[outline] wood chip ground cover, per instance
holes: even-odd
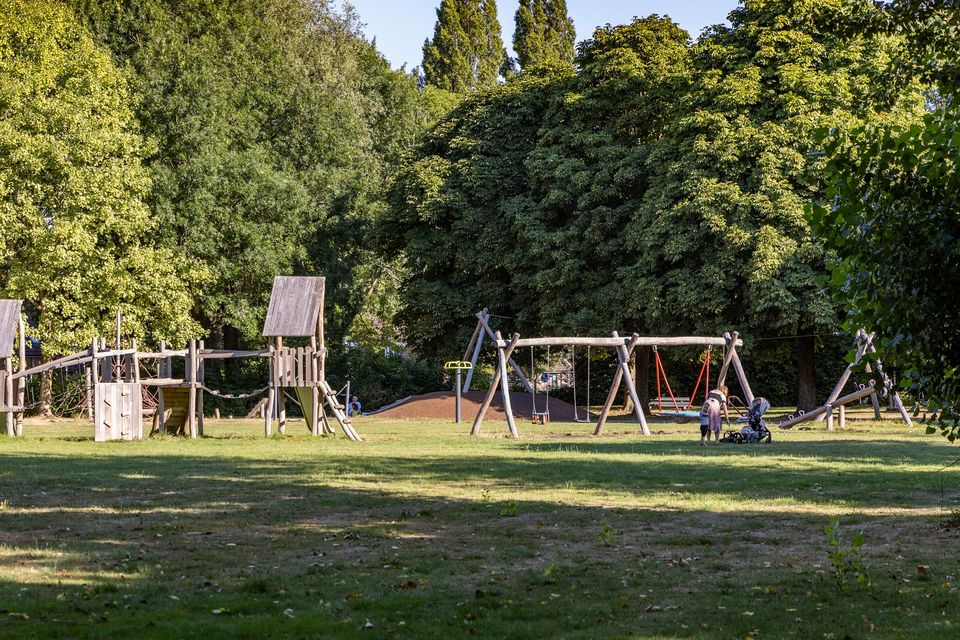
[[[28,423],[24,440],[0,439],[0,637],[148,637],[591,638],[955,638],[958,612],[960,469],[938,470],[958,456],[956,446],[900,425],[859,423],[852,430],[775,432],[775,443],[765,447],[699,447],[692,425],[654,424],[657,436],[644,439],[630,422],[610,424],[611,437],[589,438],[590,425],[561,423],[529,430],[519,442],[495,436],[472,438],[447,421],[400,421],[371,418],[357,420],[366,443],[305,436],[303,424],[290,424],[287,437],[262,439],[257,421],[209,421],[206,438],[195,441],[166,438],[130,443],[93,443],[89,426],[81,422]],[[871,585],[836,584],[822,528],[837,516],[847,541],[861,528],[867,536],[863,554]]]

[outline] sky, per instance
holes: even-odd
[[[379,50],[396,69],[405,64],[408,70],[422,63],[422,47],[425,40],[432,37],[440,0],[349,0],[365,25],[364,32],[369,39],[375,39]],[[607,24],[627,24],[635,16],[644,16],[654,13],[668,15],[695,39],[705,26],[726,22],[726,15],[739,4],[734,0],[567,0],[568,12],[574,21],[578,42],[590,37],[596,27]],[[514,14],[519,4],[518,0],[498,0],[498,13],[507,50],[514,56],[511,45],[514,27]]]

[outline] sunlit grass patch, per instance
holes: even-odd
[[[758,630],[760,637],[863,636],[871,621],[871,637],[940,637],[953,617],[960,538],[940,500],[960,497],[960,470],[937,471],[956,456],[956,449],[919,431],[887,425],[830,433],[821,429],[778,433],[770,447],[701,447],[690,425],[658,424],[653,438],[643,438],[632,423],[611,423],[609,436],[594,438],[588,425],[561,424],[525,428],[523,440],[466,436],[466,426],[444,421],[382,421],[362,420],[363,443],[297,434],[264,440],[259,421],[208,421],[206,439],[94,444],[87,423],[28,424],[26,439],[0,439],[0,529],[6,535],[0,553],[0,595],[8,611],[29,616],[0,619],[0,629],[39,637],[61,635],[64,624],[111,636],[141,631],[156,637],[300,636],[447,637],[473,633],[487,637],[741,637]],[[873,581],[869,589],[848,583],[837,593],[822,529],[836,517],[844,531],[864,531],[863,559]]]

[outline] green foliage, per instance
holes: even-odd
[[[349,380],[351,384],[351,394],[358,396],[365,410],[372,410],[404,397],[439,390],[442,384],[442,370],[435,364],[396,355],[384,356],[383,352],[362,348],[352,348],[333,355],[328,362],[328,376],[332,385],[339,389]]]
[[[573,64],[574,56],[575,31],[573,21],[568,15],[565,0],[520,0],[520,5],[515,14],[515,29],[513,43],[521,69],[526,71],[543,66],[552,66],[560,63]]]
[[[599,524],[600,528],[600,532],[597,540],[607,547],[614,546],[618,537],[622,532],[617,530],[606,520],[601,520]]]
[[[516,517],[518,514],[518,504],[515,500],[511,500],[506,503],[499,511],[499,517]]]
[[[960,33],[952,8],[906,2],[891,9],[886,26],[887,31],[909,34],[909,54],[893,58],[890,75],[902,83],[920,78],[929,83],[926,113],[919,109],[868,126],[835,128],[822,133],[831,181],[830,200],[811,209],[811,220],[823,242],[837,253],[832,282],[835,293],[851,309],[848,324],[852,331],[863,325],[878,332],[878,341],[905,372],[903,377],[914,394],[929,398],[940,431],[953,442],[960,434],[960,325],[953,310],[957,306],[950,285],[960,279],[960,202],[957,195],[960,190],[960,140],[956,46]]]
[[[398,320],[418,352],[444,358],[467,341],[471,314],[485,306],[516,320],[503,329],[528,334],[596,334],[624,328],[650,334],[717,333],[735,328],[748,336],[788,336],[836,329],[841,314],[822,283],[831,255],[815,241],[803,208],[825,194],[824,159],[810,153],[818,148],[816,132],[826,124],[882,121],[892,113],[914,113],[923,103],[919,87],[913,84],[891,98],[878,94],[875,70],[904,47],[902,39],[882,33],[847,33],[843,27],[873,12],[873,4],[852,0],[811,3],[782,0],[750,1],[731,14],[731,27],[710,30],[696,43],[669,19],[653,16],[625,25],[600,28],[578,48],[577,70],[521,79],[466,100],[422,140],[409,164],[396,176],[389,213],[381,220],[379,233],[386,255],[406,260]]]
[[[450,100],[436,92],[420,92],[415,75],[394,70],[361,34],[359,19],[349,7],[338,13],[332,3],[297,0],[242,0],[225,4],[208,0],[132,0],[124,4],[74,0],[77,10],[96,35],[130,71],[131,86],[139,99],[131,104],[143,132],[156,146],[145,160],[153,186],[144,196],[156,219],[159,242],[205,265],[212,280],[189,305],[216,342],[259,341],[259,330],[274,275],[322,273],[328,277],[328,344],[339,345],[341,336],[351,331],[377,344],[396,340],[396,335],[375,328],[390,323],[392,286],[381,274],[392,266],[379,259],[364,241],[369,222],[383,210],[383,186],[420,130],[438,118]]]
[[[125,332],[135,337],[181,341],[196,335],[200,329],[189,317],[194,286],[204,281],[204,271],[176,250],[155,244],[159,228],[144,201],[152,185],[143,161],[153,150],[142,136],[130,104],[134,101],[126,76],[113,64],[109,53],[98,46],[69,10],[54,2],[25,2],[18,0],[0,6],[0,287],[4,296],[24,298],[36,315],[37,325],[31,332],[41,341],[45,355],[67,352],[88,345],[95,335],[109,335],[115,311],[123,311]]]
[[[428,84],[453,93],[464,93],[495,86],[501,69],[506,59],[506,53],[501,40],[501,29],[497,16],[495,0],[442,0],[438,11],[433,39],[425,41],[423,49],[423,67]]]
[[[870,588],[870,579],[863,561],[862,550],[865,540],[863,531],[859,531],[848,544],[844,540],[840,527],[839,519],[833,519],[824,529],[825,540],[828,546],[828,555],[837,589],[842,588],[850,577],[854,578],[856,583]]]

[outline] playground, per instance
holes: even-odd
[[[960,517],[951,507],[960,495],[960,469],[939,470],[957,457],[949,443],[895,421],[873,422],[867,414],[830,433],[821,424],[776,432],[772,445],[696,447],[696,427],[653,418],[648,438],[632,420],[613,416],[602,439],[592,436],[593,424],[558,422],[526,428],[522,441],[505,437],[506,428],[469,438],[470,423],[361,417],[355,421],[366,442],[312,437],[302,420],[292,420],[286,436],[262,437],[262,420],[207,420],[205,437],[193,440],[166,435],[135,442],[94,443],[87,421],[27,419],[24,437],[3,442],[0,567],[0,633],[6,637],[113,637],[145,632],[150,637],[496,637],[539,638],[562,633],[566,637],[946,637],[955,625]],[[837,548],[861,559],[867,582],[857,583],[858,569],[830,562]],[[823,531],[839,518],[842,540],[835,548]],[[851,545],[862,529],[863,546]]]

